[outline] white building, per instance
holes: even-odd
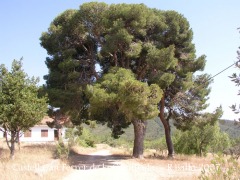
[[[36,125],[28,130],[24,132],[20,132],[20,142],[51,142],[56,141],[60,138],[65,139],[65,135],[66,129],[65,127],[59,130],[55,128],[50,128],[46,123],[47,120],[51,120],[51,118],[45,117],[41,122],[39,125]],[[0,131],[0,138],[4,138],[5,136],[3,132],[4,131]]]

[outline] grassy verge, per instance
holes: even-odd
[[[15,155],[15,159],[11,160],[9,157],[9,150],[6,146],[4,141],[0,141],[0,169],[1,179],[7,180],[11,180],[15,179],[20,180],[32,179],[30,180],[41,179],[49,180],[52,179],[60,179],[66,174],[71,170],[65,166],[63,162],[54,158],[56,150],[55,148],[55,144],[22,144],[21,150],[16,149]]]

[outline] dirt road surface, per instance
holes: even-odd
[[[152,162],[148,163],[148,161],[133,159],[128,156],[111,154],[110,150],[104,149],[88,154],[78,154],[71,156],[70,162],[71,172],[67,176],[62,179],[67,180],[79,180],[77,179],[86,180],[97,180],[95,179],[104,180],[136,180],[134,179],[143,180],[150,180],[181,179],[196,179],[200,174],[202,169],[200,164],[192,164],[187,162],[164,160],[166,161],[156,161],[156,163]]]
[[[98,179],[105,180],[121,180],[119,179],[124,180],[122,179],[128,180],[132,179],[132,177],[129,171],[122,161],[119,161],[117,157],[112,156],[109,150],[101,150],[96,152],[95,152],[84,158],[83,157],[84,161],[83,163],[81,160],[79,164],[73,164],[70,166],[74,169],[73,172],[64,178],[64,180],[72,180],[81,179],[94,180]]]

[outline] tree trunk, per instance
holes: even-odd
[[[14,159],[15,151],[15,144],[16,132],[15,131],[11,131],[11,137],[10,141],[11,145],[10,148],[10,158],[13,159]]]
[[[174,158],[174,149],[171,137],[171,129],[169,123],[164,116],[165,101],[164,97],[163,97],[160,102],[160,112],[159,116],[162,123],[164,127],[165,131],[165,137],[168,150],[168,157],[170,158]]]
[[[200,149],[200,157],[204,156],[203,155],[203,151],[201,147]]]
[[[143,158],[144,142],[144,137],[145,135],[147,122],[143,120],[140,120],[134,119],[132,123],[133,123],[134,129],[134,142],[133,153],[133,157],[143,159],[144,157]]]
[[[5,139],[8,147],[10,150],[10,145],[8,139],[8,135],[7,130],[4,130],[5,135]]]
[[[21,149],[20,138],[20,131],[19,129],[17,133],[17,137],[18,149],[20,150]]]

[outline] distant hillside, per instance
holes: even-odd
[[[148,140],[150,140],[157,139],[164,136],[164,129],[162,124],[159,118],[156,118],[152,120],[148,120],[146,135],[145,139]],[[235,121],[224,120],[220,120],[219,123],[220,127],[222,131],[227,133],[228,134],[233,138],[240,137],[240,127],[235,125],[234,122]],[[97,124],[96,128],[92,129],[91,130],[92,133],[97,136],[101,135],[102,136],[110,136],[111,134],[111,130],[105,125]],[[133,141],[134,137],[133,125],[131,125],[126,129],[124,129],[125,133],[120,137],[129,141]],[[172,125],[171,124],[172,130],[173,134],[176,128]],[[88,128],[88,126],[84,126],[87,128]]]
[[[148,121],[146,135],[146,139],[155,139],[163,136],[164,134],[164,130],[162,125],[159,119],[160,118],[155,118],[157,119],[149,120]],[[106,136],[111,135],[111,130],[105,125],[97,124],[96,128],[91,129],[86,125],[83,126],[87,128],[95,135],[98,136]],[[128,128],[124,129],[125,133],[121,135],[121,138],[131,141],[133,141],[134,137],[134,133],[133,126],[132,123]]]
[[[222,131],[228,133],[230,137],[235,138],[240,137],[240,126],[235,124],[234,121],[228,120],[220,120],[219,123],[220,127]]]

